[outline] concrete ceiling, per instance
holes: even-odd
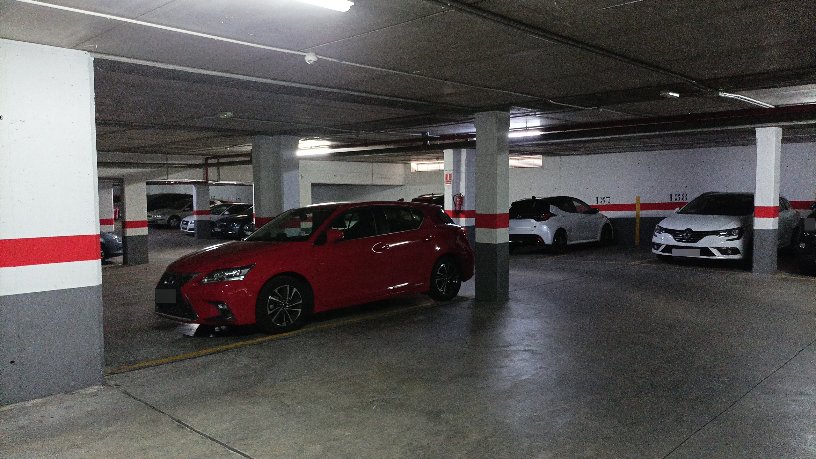
[[[725,111],[751,107],[743,102],[716,96],[719,91],[738,93],[779,106],[816,102],[816,0],[629,0],[494,0],[451,2],[432,0],[358,0],[348,13],[340,13],[289,0],[58,0],[47,2],[0,0],[0,37],[88,51],[95,56],[98,147],[101,152],[215,156],[244,151],[254,135],[288,134],[325,137],[342,142],[386,142],[395,139],[473,131],[472,117],[475,112],[494,109],[510,110],[517,128]],[[516,148],[544,153],[609,151],[621,148],[621,141],[570,145],[541,145]],[[643,149],[653,149],[664,138],[666,147],[710,141],[727,142],[728,136],[707,134],[699,137],[665,136],[642,142]],[[310,66],[303,58],[305,52],[316,52],[320,59]],[[678,91],[680,99],[661,98],[661,91]],[[806,127],[796,138],[813,135]],[[406,160],[412,155],[400,154],[391,160]],[[733,143],[741,143],[743,135],[733,135]]]

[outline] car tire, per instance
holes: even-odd
[[[172,216],[168,218],[167,223],[168,227],[171,228],[176,229],[180,229],[180,225],[181,219],[177,216]]]
[[[269,280],[260,291],[256,303],[256,325],[262,331],[270,334],[286,332],[300,328],[304,325],[313,309],[313,295],[310,287],[306,282],[291,276],[282,275]]]
[[[429,295],[433,300],[445,301],[456,297],[461,287],[461,278],[458,265],[452,257],[443,257],[435,263],[432,270],[430,280]]]
[[[790,241],[786,247],[784,247],[784,251],[789,254],[795,254],[799,243],[802,230],[802,225],[798,224],[794,229],[791,235]]]
[[[553,241],[551,245],[551,252],[555,254],[564,254],[567,250],[567,234],[565,230],[559,228],[556,232],[553,238]]]
[[[606,223],[602,228],[600,238],[600,244],[604,246],[608,246],[614,244],[614,232],[611,224]]]

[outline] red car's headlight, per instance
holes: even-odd
[[[254,265],[250,265],[248,266],[238,267],[225,269],[214,271],[206,275],[199,283],[204,284],[219,282],[236,281],[244,280],[245,277]]]

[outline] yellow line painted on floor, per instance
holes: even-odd
[[[224,352],[245,347],[283,339],[315,331],[333,329],[346,325],[364,322],[370,320],[384,318],[419,310],[426,309],[440,305],[458,302],[455,300],[450,303],[437,303],[432,301],[413,306],[380,313],[373,313],[347,319],[327,322],[284,333],[259,337],[181,354],[162,358],[147,360],[104,371],[106,375],[114,375],[191,359]]]

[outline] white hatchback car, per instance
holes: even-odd
[[[614,238],[613,228],[608,218],[577,198],[562,196],[539,198],[534,197],[513,202],[510,209],[509,234],[511,249],[518,246],[527,245],[549,246],[556,252],[563,252],[568,245],[586,242],[596,242],[611,243]]]
[[[753,236],[754,195],[750,193],[709,192],[699,196],[680,209],[675,214],[664,219],[655,227],[652,243],[652,252],[659,257],[688,257],[718,259],[742,259],[749,255]],[[779,201],[779,248],[786,247],[795,242],[800,230],[800,217],[785,198],[780,196]]]

